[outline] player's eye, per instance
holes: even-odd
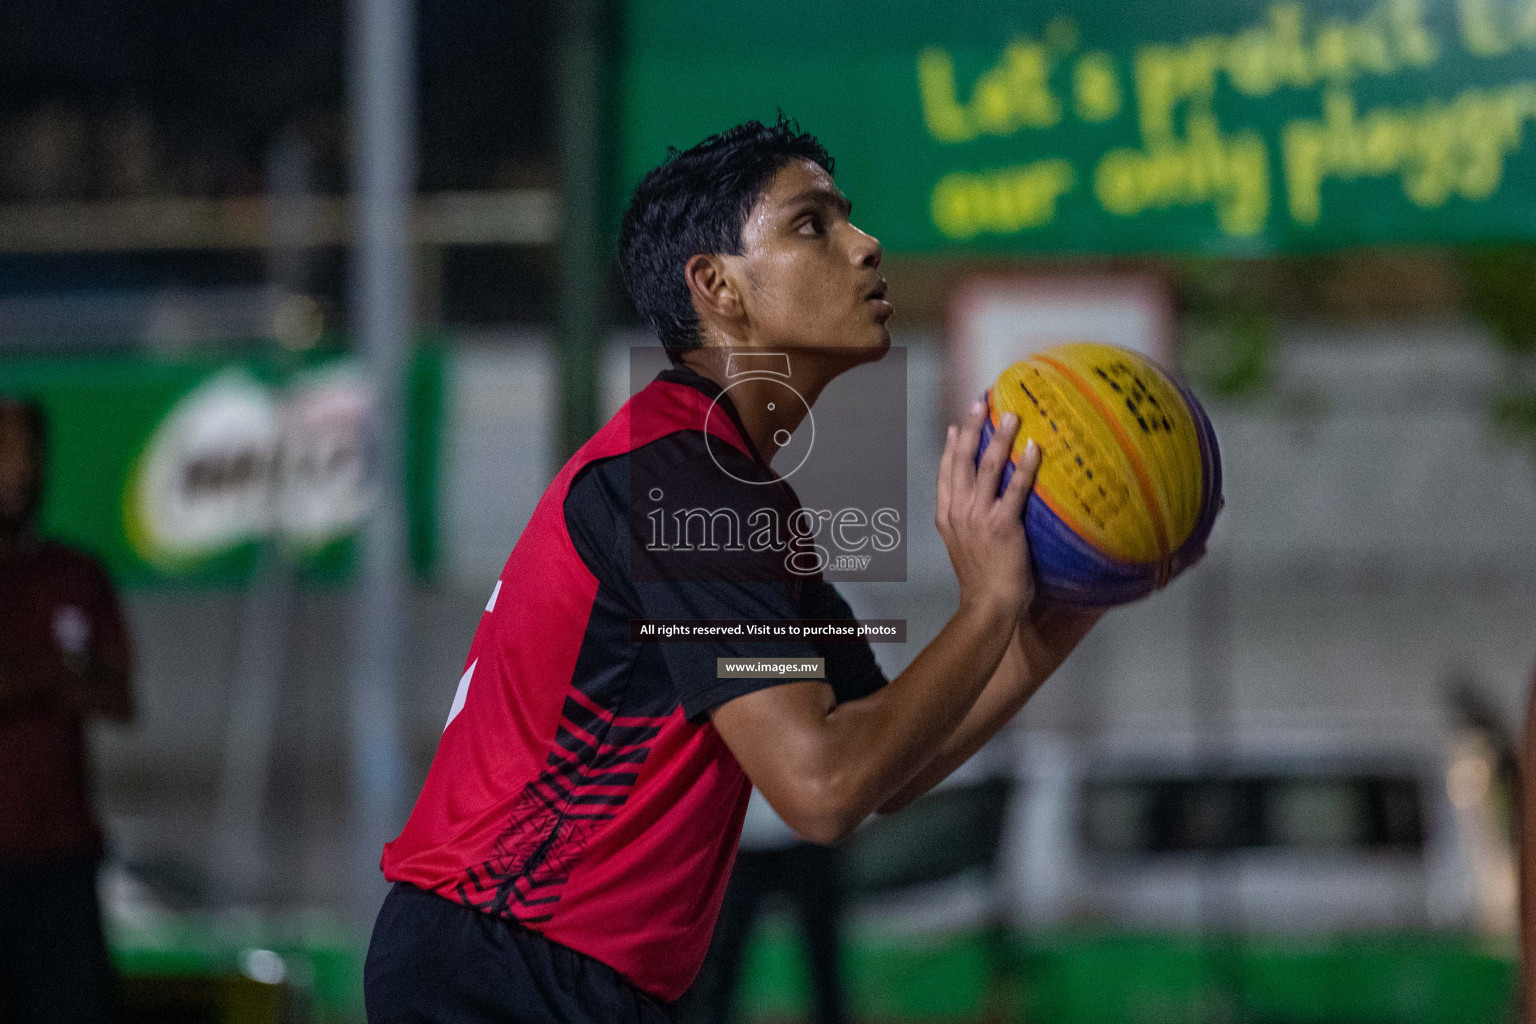
[[[797,227],[797,232],[808,237],[813,237],[821,234],[824,229],[820,215],[810,214],[800,221]]]

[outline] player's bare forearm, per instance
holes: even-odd
[[[1101,610],[1048,607],[1018,623],[998,667],[967,714],[911,780],[877,809],[883,814],[895,813],[928,791],[963,764],[1004,727],[1050,677],[1103,614]]]
[[[961,594],[959,609],[937,636],[896,680],[874,695],[834,706],[832,691],[826,684],[804,682],[769,688],[728,701],[712,712],[713,723],[748,775],[785,821],[805,838],[820,842],[836,842],[907,784],[935,754],[968,713],[1002,660],[1022,610],[1029,605],[1034,590],[1022,520],[1023,501],[1039,467],[1040,450],[1031,440],[1006,486],[999,483],[1019,422],[1012,413],[1002,418],[996,440],[976,463],[974,458],[985,410],[980,402],[974,404],[963,428],[950,426],[938,476],[935,526],[946,545]]]
[[[798,682],[757,691],[723,704],[711,718],[750,778],[789,825],[808,840],[835,843],[909,781],[968,713],[1004,654],[1014,613],[1006,604],[965,604],[903,673],[874,695],[834,706],[831,687],[819,682]]]
[[[835,775],[851,819],[842,823],[848,831],[906,786],[972,713],[1011,646],[1006,612],[962,609],[919,657],[884,690],[868,699],[841,704],[828,717],[829,726],[842,731],[848,745],[839,773]]]

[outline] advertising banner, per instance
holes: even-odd
[[[358,363],[347,357],[318,357],[290,367],[267,355],[158,359],[137,354],[0,361],[0,393],[39,401],[47,415],[48,465],[41,519],[44,534],[78,546],[103,559],[119,583],[127,586],[240,584],[250,577],[261,540],[280,542],[310,580],[342,579],[351,562],[351,539],[373,501],[367,439],[371,427],[371,391]],[[434,554],[437,421],[441,398],[440,355],[425,347],[413,358],[408,389],[407,494],[412,561],[419,573],[429,570]]]
[[[620,120],[623,194],[666,154],[749,117],[772,121],[779,108],[822,139],[836,159],[837,180],[856,205],[854,220],[895,252],[1190,252],[1239,255],[1376,243],[1448,243],[1536,236],[1536,3],[1531,0],[1217,0],[1189,3],[1064,0],[1039,4],[978,0],[856,0],[835,4],[782,0],[724,4],[702,0],[630,0],[625,28]]]

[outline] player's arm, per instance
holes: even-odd
[[[978,751],[1009,722],[1072,651],[1102,615],[1102,610],[1049,606],[1032,610],[1019,620],[997,670],[958,727],[946,739],[937,752],[902,789],[878,808],[879,813],[895,813],[934,787]]]
[[[1029,602],[1033,591],[1020,510],[1039,464],[1039,450],[1032,445],[1000,497],[997,485],[1018,424],[1009,416],[977,467],[972,464],[983,414],[978,404],[961,430],[951,426],[939,471],[936,525],[946,544],[960,587],[959,609],[935,638],[897,678],[871,696],[837,705],[826,683],[801,681],[759,690],[723,703],[710,714],[713,723],[755,785],[790,826],[808,840],[832,844],[850,833],[866,816],[902,791],[943,748],[970,712],[1005,655],[1021,611]]]

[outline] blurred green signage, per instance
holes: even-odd
[[[102,557],[121,585],[235,585],[250,577],[261,541],[274,538],[291,554],[307,579],[340,579],[351,564],[352,537],[373,499],[366,459],[370,393],[359,366],[348,358],[310,359],[295,367],[266,356],[156,359],[137,355],[0,361],[0,393],[33,397],[47,410],[49,462],[42,516],[43,532]],[[421,348],[410,368],[407,485],[412,559],[419,572],[431,567],[435,529],[436,449],[441,372],[438,352]]]
[[[1238,254],[1374,243],[1435,243],[1536,236],[1536,0],[1199,0],[1063,0],[1029,5],[1011,0],[850,0],[831,4],[809,0],[629,0],[620,98],[624,193],[665,154],[748,117],[771,120],[778,107],[820,136],[836,158],[838,181],[856,204],[856,220],[895,252],[967,250],[1121,252],[1168,250]]]

